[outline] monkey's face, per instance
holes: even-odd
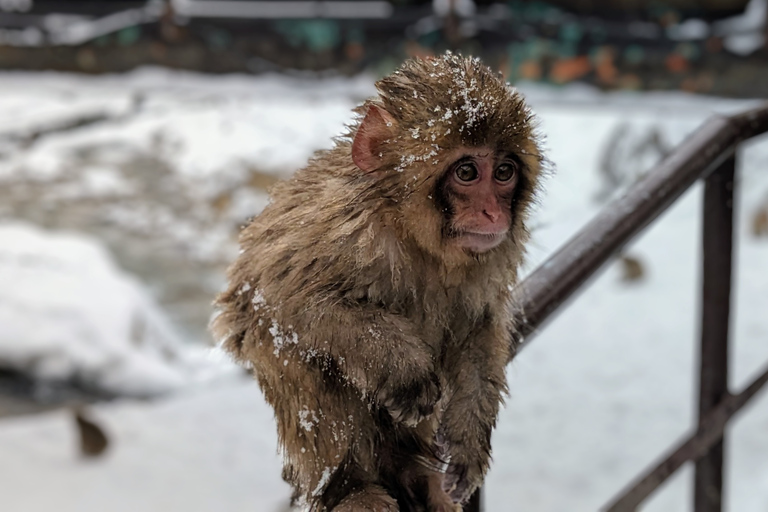
[[[357,111],[361,119],[352,135],[351,156],[363,179],[371,181],[392,210],[384,224],[396,227],[400,240],[409,240],[450,267],[488,263],[515,266],[521,261],[524,243],[528,237],[525,221],[536,192],[542,159],[535,132],[535,121],[523,98],[498,75],[475,60],[447,54],[441,58],[407,61],[399,70],[376,83],[379,96],[364,103]]]
[[[495,151],[489,148],[462,148],[457,151],[457,157],[448,166],[439,186],[438,200],[446,217],[444,235],[448,243],[474,253],[483,253],[496,247],[504,241],[508,235],[512,222],[512,203],[519,180],[520,164],[514,155]]]

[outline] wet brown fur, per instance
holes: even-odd
[[[229,271],[229,287],[217,300],[219,314],[212,324],[215,334],[234,358],[251,366],[267,401],[273,406],[285,465],[284,476],[313,510],[450,510],[434,503],[446,500],[435,488],[446,486],[456,501],[464,501],[482,481],[490,460],[490,436],[505,390],[505,367],[510,358],[508,305],[528,235],[524,222],[537,190],[541,160],[531,115],[520,96],[479,61],[448,54],[438,59],[409,61],[393,74],[376,83],[380,94],[357,108],[358,119],[330,150],[320,151],[291,179],[273,187],[270,205],[241,232],[242,253]],[[512,207],[513,219],[509,237],[499,247],[480,255],[449,246],[445,233],[451,205],[440,186],[444,171],[461,147],[482,147],[511,152],[522,162],[522,173]],[[360,124],[371,106],[382,108],[395,120],[391,137],[380,141],[378,170],[365,173],[352,162],[351,147]],[[415,454],[434,462],[451,458],[447,476],[426,469],[414,459]]]

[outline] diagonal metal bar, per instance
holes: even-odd
[[[732,153],[738,139],[736,129],[724,118],[716,118],[707,123],[685,142],[656,168],[621,197],[608,206],[573,238],[522,282],[516,291],[519,295],[520,310],[512,313],[523,321],[518,326],[520,338],[524,340],[538,328],[596,273],[603,265],[689,188],[698,178],[715,168]]]
[[[666,457],[613,499],[602,510],[606,512],[626,512],[633,511],[669,477],[686,462],[699,460],[706,455],[710,448],[722,439],[726,425],[730,419],[754,397],[768,381],[768,366],[761,375],[738,395],[727,395],[719,405],[710,411],[700,424],[698,431],[693,435],[688,437],[673,448]]]
[[[654,169],[621,197],[609,205],[593,220],[557,252],[518,285],[515,291],[516,303],[511,312],[516,321],[516,331],[512,337],[513,348],[517,349],[532,339],[535,332],[579,290],[614,255],[663,212],[698,179],[706,177],[732,155],[739,143],[768,131],[768,105],[731,117],[715,117],[706,123],[686,140]]]

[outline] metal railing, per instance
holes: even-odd
[[[561,308],[608,261],[671,205],[699,179],[705,180],[703,212],[702,289],[700,308],[701,330],[698,422],[695,432],[669,450],[659,462],[642,473],[602,509],[608,512],[633,511],[685,462],[695,462],[694,507],[697,512],[722,511],[723,463],[723,432],[728,422],[768,381],[768,365],[756,379],[737,394],[730,393],[727,382],[733,229],[733,192],[737,148],[744,141],[768,131],[768,105],[733,116],[718,116],[708,121],[622,196],[613,202],[516,288],[518,303],[513,313],[518,325],[512,342],[517,351],[528,344],[549,318]],[[483,508],[479,491],[465,508],[465,512],[478,512]]]

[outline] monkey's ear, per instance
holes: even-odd
[[[381,164],[381,147],[384,141],[392,137],[394,130],[395,121],[387,111],[377,105],[371,105],[359,127],[352,145],[352,160],[362,171],[371,172],[379,168]]]

